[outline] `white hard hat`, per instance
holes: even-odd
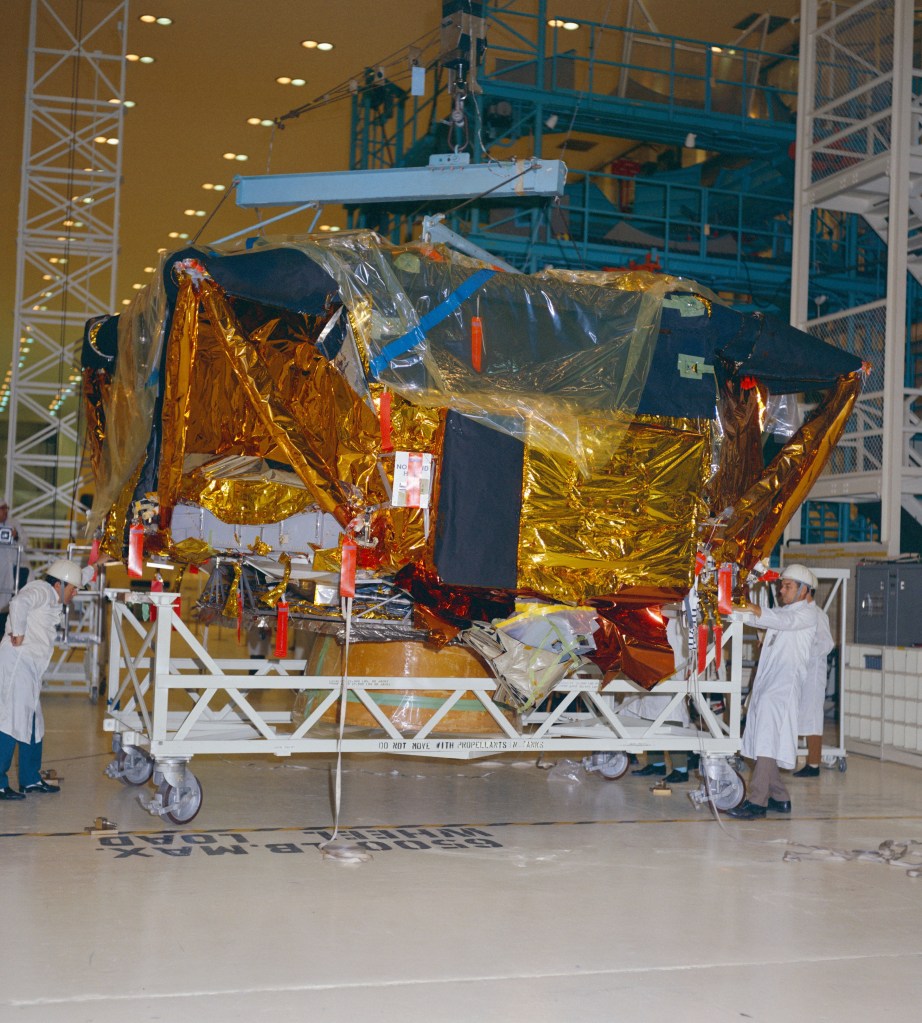
[[[816,577],[812,570],[803,565],[798,563],[794,563],[784,567],[780,577],[783,579],[788,579],[807,586],[811,589],[816,589],[818,582]]]
[[[79,588],[82,584],[82,571],[80,566],[71,560],[63,559],[58,559],[50,564],[45,571],[46,577],[52,578],[74,586]]]

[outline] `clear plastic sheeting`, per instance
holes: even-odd
[[[130,304],[119,316],[118,333],[118,355],[102,409],[102,440],[94,500],[87,527],[88,534],[96,529],[138,469],[145,455],[151,435],[160,389],[159,366],[163,349],[168,308],[161,274],[156,274],[151,285],[137,292]]]
[[[394,249],[370,232],[341,234],[320,244],[312,239],[293,239],[285,244],[301,249],[337,281],[369,373],[415,405],[453,409],[545,451],[567,454],[584,467],[589,458],[580,417],[591,413],[596,423],[601,413],[625,430],[640,402],[658,330],[664,287],[651,279],[646,289],[623,290],[554,278],[492,272],[485,265],[440,246],[416,245]],[[479,273],[483,282],[464,298],[464,286]],[[608,433],[609,455],[616,449],[619,434]],[[476,316],[482,345],[472,323]]]

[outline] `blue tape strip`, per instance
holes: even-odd
[[[497,272],[491,269],[483,269],[474,274],[456,289],[442,302],[421,319],[419,325],[397,339],[389,343],[370,363],[371,374],[376,380],[392,360],[404,354],[424,341],[427,332],[450,315],[491,277]]]

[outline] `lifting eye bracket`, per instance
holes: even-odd
[[[714,368],[712,364],[708,364],[703,361],[702,357],[683,354],[679,354],[678,359],[677,366],[680,377],[687,379],[701,379],[705,373],[714,374]]]

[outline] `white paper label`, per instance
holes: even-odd
[[[392,505],[396,507],[410,507],[429,508],[432,485],[432,471],[433,455],[426,453],[397,451],[395,455],[394,479]]]

